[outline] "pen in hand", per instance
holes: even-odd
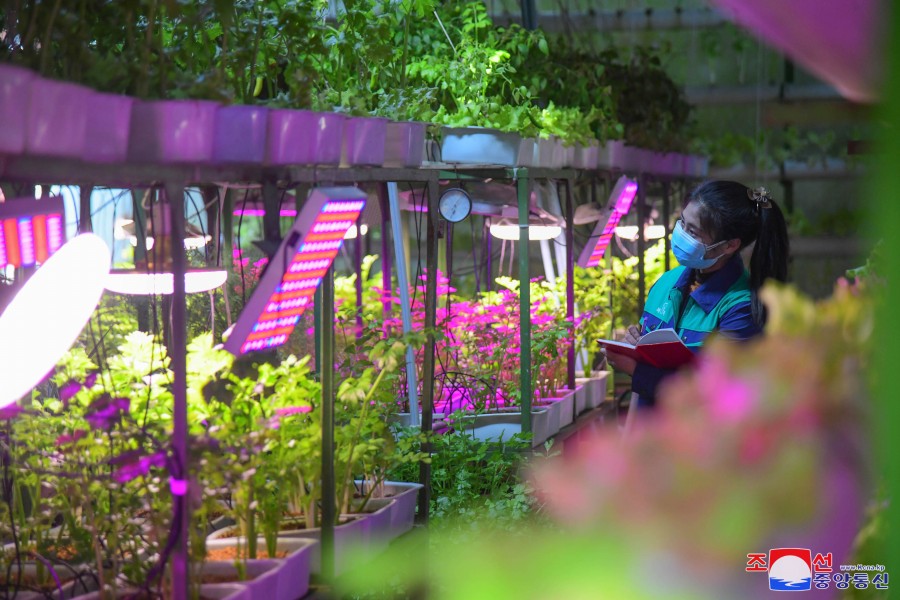
[[[636,345],[640,339],[641,335],[639,326],[630,325],[627,330],[623,341],[632,345]]]

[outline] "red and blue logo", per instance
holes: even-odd
[[[807,549],[793,548],[778,548],[769,550],[768,572],[769,578],[769,589],[777,591],[796,591],[811,590],[813,573],[811,551]]]

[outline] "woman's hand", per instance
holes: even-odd
[[[605,351],[607,362],[611,366],[618,371],[623,372],[631,376],[634,373],[637,363],[634,359],[624,355],[612,352],[607,349]]]
[[[633,375],[637,363],[633,358],[604,349],[608,364],[618,371],[623,372],[629,375]],[[641,336],[641,331],[639,326],[635,325],[630,325],[627,330],[622,341],[632,345],[636,345]]]

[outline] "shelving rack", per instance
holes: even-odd
[[[529,292],[528,209],[532,185],[536,180],[555,180],[565,182],[565,228],[567,291],[567,318],[574,319],[574,277],[573,186],[576,181],[588,179],[592,185],[612,171],[588,171],[572,169],[515,168],[486,165],[453,165],[431,164],[421,168],[353,167],[349,168],[292,166],[284,167],[245,166],[94,164],[69,159],[22,156],[0,157],[0,183],[79,185],[83,191],[81,204],[89,209],[90,193],[83,192],[97,186],[163,189],[168,197],[173,229],[172,260],[174,291],[172,296],[171,367],[173,374],[173,451],[176,465],[184,466],[187,458],[186,303],[184,276],[187,266],[183,240],[185,232],[183,189],[195,186],[260,186],[265,200],[271,202],[278,190],[328,184],[377,184],[383,200],[388,182],[413,182],[425,185],[427,198],[425,328],[432,331],[436,322],[438,233],[441,226],[437,208],[440,180],[493,179],[515,181],[519,216],[518,265],[520,285],[520,376],[523,432],[531,432],[530,296]],[[323,280],[316,324],[321,339],[317,347],[322,359],[319,367],[323,392],[323,516],[322,539],[323,573],[327,578],[333,573],[334,529],[334,391],[334,346],[333,267]],[[173,554],[173,590],[188,590],[188,508],[184,495],[175,497],[175,515],[181,515],[179,540]],[[435,339],[429,334],[424,351],[423,399],[434,399]],[[420,472],[419,522],[427,523],[430,498],[430,467],[423,463]],[[567,378],[570,389],[575,388],[575,342],[569,345]],[[422,401],[422,432],[432,431],[432,401]],[[645,222],[645,192],[641,192],[637,204],[639,222]],[[643,237],[639,235],[641,298],[643,294]],[[277,228],[277,209],[263,226],[270,231],[273,219]],[[382,202],[382,226],[386,221],[386,202]],[[385,258],[389,248],[382,233],[383,250]],[[385,270],[390,269],[390,260],[384,260]],[[172,475],[177,479],[185,477],[184,472]],[[427,444],[421,450],[431,452]],[[389,281],[389,270],[383,276]]]

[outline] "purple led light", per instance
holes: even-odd
[[[312,304],[314,291],[327,271],[341,247],[348,229],[356,223],[365,205],[365,194],[356,188],[317,188],[306,201],[296,221],[282,243],[283,247],[274,254],[267,269],[225,343],[225,348],[236,355],[277,347],[285,342],[304,311]],[[250,214],[249,209],[245,208],[243,214]]]
[[[266,212],[262,209],[250,209],[246,208],[242,209],[238,208],[233,211],[234,216],[257,217],[263,217]],[[281,209],[279,213],[281,217],[296,217],[298,211],[291,209]]]
[[[32,218],[30,216],[21,218],[18,221],[19,240],[21,256],[21,266],[32,266],[36,263],[35,254],[34,235]]]
[[[57,251],[63,244],[63,234],[62,217],[59,215],[50,215],[47,219],[48,240],[49,250],[51,254]]]
[[[6,249],[6,242],[5,237],[2,226],[0,226],[0,267],[3,267],[7,265],[8,261]]]
[[[637,192],[638,187],[637,183],[629,182],[624,189],[616,201],[615,210],[624,216],[629,211]]]
[[[171,493],[175,496],[185,496],[188,491],[188,481],[174,478],[170,476],[169,481]]]
[[[612,192],[607,208],[609,215],[605,223],[601,220],[594,229],[590,240],[583,250],[577,262],[579,266],[586,268],[598,266],[604,256],[612,237],[615,228],[630,209],[638,190],[638,184],[623,175],[617,182]]]

